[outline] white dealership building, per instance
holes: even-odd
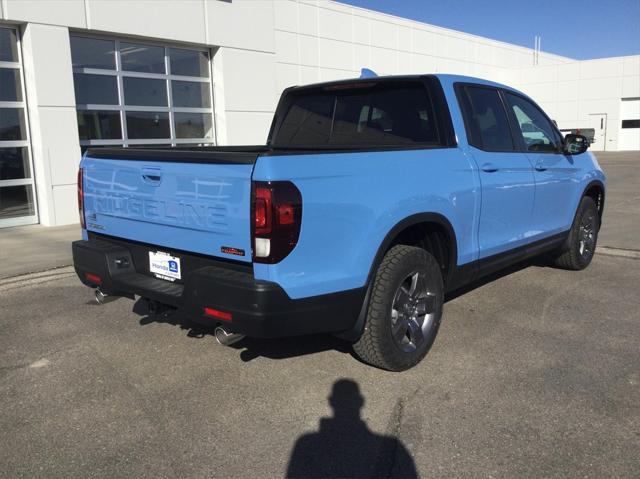
[[[76,174],[82,151],[89,145],[190,144],[264,144],[279,95],[286,86],[357,77],[364,66],[382,75],[442,72],[476,76],[515,86],[532,96],[563,129],[595,128],[594,150],[640,150],[640,55],[581,61],[330,1],[280,0],[0,0],[0,227],[39,223],[49,226],[77,223]]]

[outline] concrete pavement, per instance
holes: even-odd
[[[0,279],[18,275],[42,271],[71,264],[71,242],[81,237],[79,225],[73,225],[57,227],[45,227],[38,225],[30,226],[0,229],[0,263],[2,267],[0,271]]]
[[[284,477],[296,450],[293,470],[313,476],[312,465],[340,459],[338,472],[351,477],[406,477],[414,467],[421,478],[480,477],[635,478],[640,467],[640,289],[640,260],[597,255],[589,270],[577,273],[536,266],[517,271],[448,302],[440,335],[425,362],[402,374],[387,373],[364,365],[351,356],[347,345],[331,338],[315,337],[267,341],[245,340],[235,349],[218,346],[212,335],[176,317],[138,317],[131,312],[133,301],[122,299],[100,307],[93,304],[91,290],[81,286],[70,268],[59,270],[56,277],[16,280],[0,287],[0,477],[84,478],[89,477],[217,477],[221,478]],[[345,380],[351,385],[338,394],[333,390]]]

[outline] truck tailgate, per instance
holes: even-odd
[[[184,151],[148,150],[129,150],[89,150],[81,164],[83,171],[84,209],[87,230],[112,236],[142,242],[172,249],[251,262],[250,220],[251,176],[257,153],[220,152],[215,153]]]

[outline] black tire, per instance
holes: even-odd
[[[554,265],[560,268],[570,270],[581,270],[587,267],[590,263],[594,255],[597,243],[597,237],[600,225],[600,219],[596,204],[591,197],[583,197],[578,208],[567,240],[560,251],[554,259]]]
[[[444,288],[440,267],[432,255],[423,249],[402,245],[396,245],[387,252],[376,272],[370,296],[364,330],[362,336],[353,346],[355,352],[361,360],[373,366],[392,371],[402,371],[411,368],[423,359],[434,342],[441,321],[444,299]],[[403,337],[403,329],[406,322],[406,330]]]

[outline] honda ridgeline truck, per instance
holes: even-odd
[[[605,178],[583,135],[562,135],[546,114],[527,96],[506,86],[474,78],[448,75],[426,75],[365,78],[288,88],[282,95],[265,146],[231,147],[89,148],[82,160],[77,181],[84,240],[73,243],[74,267],[80,279],[103,299],[108,295],[144,298],[152,305],[167,305],[191,320],[212,326],[222,344],[246,335],[261,338],[330,333],[352,342],[357,356],[377,367],[397,371],[411,368],[425,356],[438,332],[446,293],[525,258],[546,253],[560,267],[578,271],[588,266],[594,254],[605,199]]]

